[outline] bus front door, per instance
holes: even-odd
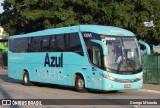
[[[92,65],[90,66],[90,70],[88,82],[88,86],[92,88],[101,90],[102,88],[102,76],[100,74],[102,65],[102,61],[101,56],[102,56],[101,51],[101,49],[99,45],[97,46],[98,45],[94,46],[93,46],[88,49],[88,50],[90,54],[89,53],[90,62],[92,62]]]

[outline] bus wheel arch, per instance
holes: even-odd
[[[81,73],[76,73],[74,77],[75,85],[77,91],[80,92],[87,92],[87,89],[85,88],[86,86],[85,87],[86,83],[85,85],[85,79]]]
[[[23,72],[22,76],[23,74],[22,79],[23,77],[23,84],[27,86],[31,86],[32,84],[30,80],[29,74],[28,70],[24,69]]]

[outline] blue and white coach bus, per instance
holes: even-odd
[[[143,76],[141,58],[137,40],[134,34],[127,30],[120,28],[111,26],[89,25],[77,25],[79,26],[74,26],[59,28],[49,29],[31,33],[25,34],[20,35],[10,36],[9,40],[8,63],[8,76],[14,79],[23,80],[24,85],[29,85],[33,82],[47,83],[54,84],[70,86],[75,86],[78,92],[83,92],[88,89],[92,89],[108,91],[127,90],[134,89],[138,89],[142,87],[143,81]]]

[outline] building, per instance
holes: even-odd
[[[154,53],[155,52],[160,53],[160,46],[153,46]]]
[[[0,26],[0,35],[4,35],[3,34],[4,29]]]
[[[3,31],[4,33],[4,29],[0,26],[0,38],[1,40],[4,36]]]

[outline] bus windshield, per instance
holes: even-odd
[[[106,57],[105,58],[105,63],[107,70],[107,71],[112,72],[119,74],[134,74],[142,71],[140,51],[138,47],[138,46],[136,38],[132,37],[107,37],[106,40],[106,45],[108,49],[108,53]]]

